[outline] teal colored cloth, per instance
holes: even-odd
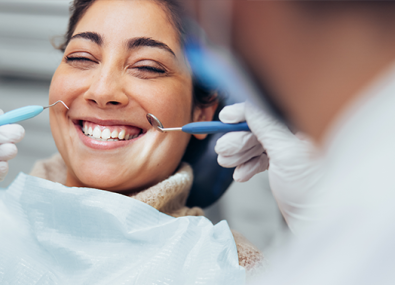
[[[214,226],[209,220],[203,217],[188,217],[174,218],[164,214],[146,204],[126,196],[101,190],[85,188],[73,188],[21,173],[7,189],[0,191],[0,284],[18,285],[23,284],[65,284],[69,285],[88,284],[177,284],[181,285],[192,284],[244,284],[245,270],[239,266],[236,245],[227,223],[223,221]]]

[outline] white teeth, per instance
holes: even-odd
[[[126,140],[130,140],[138,137],[140,135],[138,134],[134,135],[126,134],[126,130],[120,130],[122,131],[115,130],[111,132],[110,129],[105,128],[102,132],[99,126],[95,126],[93,130],[91,125],[88,128],[88,124],[84,123],[82,127],[82,131],[85,135],[90,136],[91,136],[96,139],[102,141],[113,141]]]
[[[101,132],[99,127],[97,125],[93,131],[93,137],[96,138],[101,138]]]
[[[118,139],[123,140],[125,137],[125,130],[121,130],[121,132],[119,132]]]
[[[102,132],[101,136],[103,140],[104,139],[106,140],[109,139],[111,137],[111,133],[109,129],[104,129]]]
[[[114,138],[118,138],[118,132],[119,131],[115,130],[111,133],[111,138],[116,139]]]

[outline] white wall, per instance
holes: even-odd
[[[58,64],[61,58],[61,54],[54,49],[51,44],[51,40],[57,36],[62,36],[66,30],[68,18],[68,1],[61,0],[43,1],[38,1],[30,0],[26,1],[10,0],[0,0],[0,75],[26,76],[26,77],[46,80],[50,79],[54,70]]]

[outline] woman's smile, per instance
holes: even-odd
[[[108,150],[127,146],[144,136],[147,130],[132,123],[125,124],[123,121],[109,120],[101,120],[93,118],[85,118],[83,119],[72,120],[79,138],[87,147],[100,150]]]

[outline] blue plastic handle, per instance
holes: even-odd
[[[250,131],[250,130],[246,122],[234,124],[227,124],[217,121],[211,121],[209,122],[200,122],[192,123],[185,125],[182,127],[182,131],[187,133],[194,134],[208,134],[224,132],[245,131]]]
[[[22,107],[8,112],[2,115],[0,115],[0,126],[3,125],[15,123],[32,118],[38,115],[42,112],[44,108],[41,106],[36,105],[32,105],[30,106]]]

